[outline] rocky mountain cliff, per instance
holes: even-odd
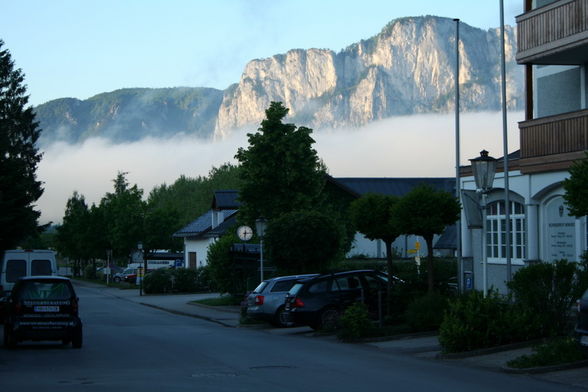
[[[203,88],[127,89],[101,94],[84,101],[69,98],[51,101],[36,108],[37,116],[44,130],[41,142],[60,140],[78,142],[92,136],[103,136],[119,142],[139,139],[146,136],[164,137],[180,133],[193,134],[203,138],[223,139],[236,129],[245,128],[251,131],[256,129],[271,101],[282,101],[290,110],[290,121],[313,128],[318,132],[326,128],[355,127],[393,115],[454,111],[455,23],[451,19],[428,16],[402,18],[392,21],[376,36],[356,43],[337,53],[326,49],[297,49],[265,59],[253,60],[247,64],[239,82],[223,91]],[[462,111],[500,110],[500,29],[481,30],[462,23],[460,30],[460,91]],[[510,109],[523,109],[523,70],[515,62],[515,31],[506,26],[507,104]]]

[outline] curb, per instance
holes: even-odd
[[[217,319],[213,318],[181,311],[171,309],[155,305],[142,302],[135,302],[142,305],[170,313],[194,318],[201,319],[219,324],[226,327],[233,328],[237,328],[240,326],[236,326],[230,323],[227,323]]]
[[[462,359],[472,357],[485,355],[518,349],[532,346],[543,341],[544,340],[532,340],[534,341],[529,341],[499,346],[468,351],[464,352],[454,353],[449,353],[445,354],[441,353],[436,356],[436,359]]]
[[[572,369],[584,367],[588,367],[588,360],[583,360],[575,362],[571,362],[563,364],[546,366],[518,369],[520,368],[513,368],[506,366],[500,368],[502,372],[513,374],[533,374],[546,373],[556,371]]]

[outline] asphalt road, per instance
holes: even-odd
[[[512,375],[415,358],[408,355],[385,353],[364,345],[343,344],[328,338],[270,334],[259,329],[229,328],[203,320],[172,314],[102,293],[95,288],[77,287],[84,326],[84,347],[78,350],[51,342],[25,342],[12,351],[0,347],[0,391],[189,391],[365,391],[369,390],[418,391],[531,391],[535,392],[577,390],[564,385],[543,381],[522,375]]]

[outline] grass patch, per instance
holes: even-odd
[[[209,298],[191,301],[191,303],[200,304],[210,306],[231,306],[240,305],[241,299],[228,295],[227,296],[223,296],[215,298]]]
[[[578,361],[588,359],[588,357],[583,349],[575,339],[571,337],[557,338],[543,344],[538,345],[533,348],[535,352],[529,355],[524,355],[508,362],[507,366],[520,369],[536,367],[559,365]]]

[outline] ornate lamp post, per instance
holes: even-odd
[[[482,194],[482,249],[483,271],[483,287],[484,297],[486,297],[488,292],[487,281],[487,240],[486,236],[487,202],[487,195],[492,188],[496,170],[497,160],[494,158],[489,156],[488,151],[484,150],[480,152],[480,157],[475,158],[470,160],[475,180],[477,191]]]
[[[263,240],[267,223],[266,219],[264,218],[258,218],[255,222],[257,235],[260,239],[260,281],[261,283],[264,279],[264,274],[263,253]]]

